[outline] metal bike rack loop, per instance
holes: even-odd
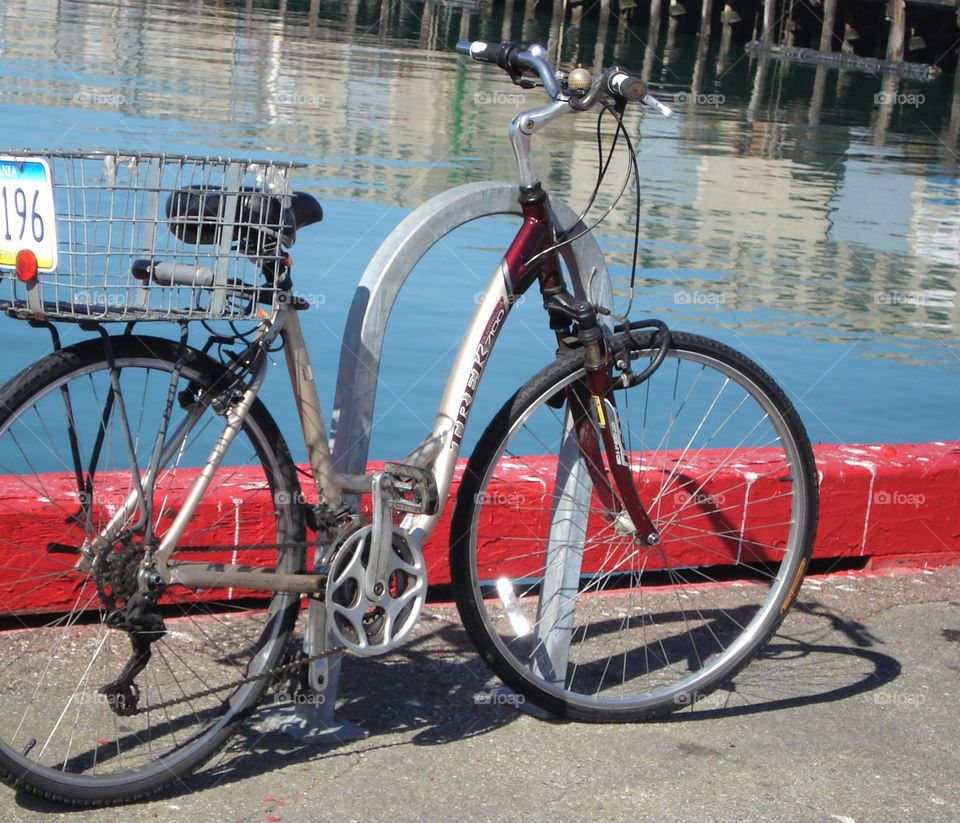
[[[341,473],[363,474],[366,470],[381,356],[387,323],[397,297],[412,270],[431,247],[460,226],[477,219],[499,215],[521,215],[516,184],[495,182],[468,183],[437,195],[410,213],[387,237],[368,264],[354,294],[343,335],[331,427],[331,447],[335,469]],[[547,558],[548,572],[544,580],[538,626],[547,627],[537,664],[545,676],[562,679],[573,620],[573,602],[579,576],[587,507],[567,504],[573,489],[589,496],[591,488],[585,468],[576,456],[576,445],[568,435],[563,442],[557,480]],[[313,663],[308,677],[315,698],[298,703],[286,731],[313,738],[344,740],[365,736],[361,729],[334,719],[342,654],[336,654]],[[561,250],[571,276],[575,293],[605,306],[612,306],[612,286],[603,256],[592,234],[588,232]],[[311,656],[332,647],[323,601],[310,600],[304,650]],[[577,214],[560,202],[549,203],[557,225],[569,229],[577,220]],[[565,455],[575,455],[569,461],[561,459]]]

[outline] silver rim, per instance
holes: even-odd
[[[608,570],[580,575],[577,594],[550,589],[550,600],[563,596],[575,600],[573,625],[560,624],[570,639],[565,675],[537,662],[546,648],[551,658],[551,633],[542,628],[548,608],[542,605],[547,588],[543,576],[511,579],[516,604],[510,607],[504,597],[493,595],[489,570],[481,573],[484,559],[478,560],[478,542],[488,538],[478,533],[485,502],[495,498],[488,491],[502,461],[516,466],[524,463],[524,448],[507,450],[536,414],[548,409],[559,432],[563,427],[562,413],[545,406],[550,396],[584,376],[581,370],[556,383],[532,401],[504,437],[480,484],[481,500],[473,509],[470,550],[474,595],[488,634],[505,661],[525,679],[534,679],[538,687],[563,701],[591,708],[640,710],[664,702],[692,703],[734,673],[756,651],[755,646],[780,619],[779,608],[796,578],[803,553],[801,545],[808,517],[807,482],[799,450],[781,413],[756,383],[735,368],[711,356],[675,348],[649,383],[617,394],[626,434],[629,422],[622,396],[633,393],[649,405],[651,386],[664,384],[672,369],[699,367],[699,381],[716,379],[724,393],[731,386],[740,387],[740,409],[753,400],[783,453],[782,465],[790,470],[790,520],[781,524],[784,546],[779,567],[773,572],[742,556],[721,570],[726,578],[739,568],[755,580],[711,590],[721,579],[707,567],[671,568],[667,561],[659,574],[648,563],[658,549],[636,551],[628,566],[611,559]],[[694,477],[689,505],[670,508],[664,502],[678,487],[678,471],[663,465],[659,473],[666,478],[653,506],[647,496],[643,498],[664,538],[661,553],[680,529],[694,527],[684,521],[684,512],[699,504],[698,497],[717,497],[708,473]],[[684,673],[674,659],[678,655],[666,646],[663,629],[657,638],[657,612],[668,599],[687,628],[687,653],[692,661]],[[631,635],[637,648],[617,647],[606,654],[601,650],[585,653],[582,648],[592,643],[598,649],[605,644],[598,634],[591,636],[588,614],[598,609],[617,614],[622,635]],[[713,401],[699,429],[701,441],[715,437],[730,419],[730,404],[721,404],[711,391]],[[725,632],[736,631],[736,639],[719,639],[703,606],[687,602],[692,597],[711,604],[708,609],[727,613]],[[693,463],[707,451],[703,444],[680,439],[678,446],[683,457]],[[692,398],[676,392],[685,385],[678,376],[670,402],[677,411],[691,408]],[[711,471],[713,479],[746,455],[733,452]],[[726,489],[743,508],[742,523],[750,526],[742,489]],[[526,621],[527,641],[517,636],[516,618],[518,606]],[[648,675],[659,666],[665,673],[660,679],[641,675],[641,655],[648,661]],[[701,653],[693,633],[705,634],[714,649]],[[576,670],[592,666],[596,688],[585,688],[590,679]],[[555,443],[536,436],[545,453],[556,453]],[[668,450],[672,444],[669,433],[661,433],[658,447]],[[758,439],[756,429],[738,445],[740,449]],[[714,431],[704,436],[708,416],[714,419]],[[584,548],[605,538],[588,535]],[[748,620],[736,619],[749,607],[754,611]],[[618,687],[613,684],[618,667],[624,676]],[[645,589],[642,579],[651,577],[655,583]],[[497,518],[487,515],[485,530]],[[575,653],[583,653],[586,664],[578,662]],[[730,539],[730,528],[717,534]],[[545,504],[535,500],[532,509]],[[676,646],[678,637],[669,639]]]
[[[104,626],[105,613],[92,578],[75,574],[76,584],[70,608],[38,626],[25,626],[9,633],[0,657],[0,668],[9,684],[0,707],[0,743],[8,757],[38,775],[67,787],[105,787],[144,782],[162,772],[173,779],[170,768],[202,752],[256,695],[263,684],[256,682],[154,712],[118,718],[97,689],[119,675],[131,652],[127,634]],[[153,659],[138,679],[142,707],[158,704],[220,685],[235,684],[242,676],[262,670],[285,637],[280,620],[268,620],[285,606],[287,595],[274,599],[268,613],[242,602],[191,603],[181,590],[165,598],[167,635],[153,646]],[[39,492],[64,519],[72,513],[75,496],[59,502],[50,471],[37,466],[40,443],[52,446],[58,440],[53,408],[65,419],[60,389],[68,385],[72,396],[84,392],[102,404],[103,394],[95,379],[107,375],[105,362],[82,366],[46,385],[0,427],[0,474],[18,474],[25,490]],[[266,486],[268,476],[254,447],[259,444],[274,478],[280,475],[279,466],[262,431],[248,417],[247,438],[231,448],[231,474],[220,481],[236,484],[234,511],[208,521],[209,536],[221,539],[228,524],[241,545],[262,516],[242,511]],[[216,417],[209,410],[185,437],[186,444],[158,481],[157,520],[162,522],[177,505],[178,474],[185,473],[191,442],[198,446],[216,427]],[[134,375],[143,375],[141,397],[149,401],[151,374],[166,391],[172,364],[147,357],[120,357],[121,379],[132,387]],[[4,539],[8,557],[14,552],[45,555],[43,531],[50,529],[50,511],[36,515],[38,542],[26,546],[25,539]],[[130,429],[137,437],[155,433],[147,405],[132,402],[135,394],[124,387],[131,409]],[[63,557],[61,570],[36,574],[31,584],[36,590],[47,581],[71,575],[72,556]],[[107,477],[110,467],[122,472],[123,450],[104,447],[100,475]],[[9,561],[2,570],[9,577],[23,572],[22,561]],[[180,386],[202,374],[184,365]],[[43,460],[71,468],[54,450]],[[96,505],[110,506],[106,491]],[[8,517],[17,503],[3,502]],[[197,546],[202,534],[189,534]],[[21,472],[12,472],[10,463],[17,463]],[[66,441],[60,455],[70,454]]]

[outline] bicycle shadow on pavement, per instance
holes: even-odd
[[[517,713],[508,707],[487,705],[483,702],[487,685],[498,683],[475,654],[460,623],[423,620],[410,641],[388,656],[376,658],[344,657],[335,718],[360,727],[369,736],[362,740],[329,738],[321,743],[305,741],[280,731],[266,729],[263,721],[271,710],[269,693],[254,722],[246,724],[215,765],[205,767],[188,782],[192,791],[228,784],[272,771],[279,766],[310,762],[315,764],[365,751],[412,745],[437,745],[486,734],[519,719]]]
[[[318,766],[323,762],[373,750],[408,745],[435,745],[485,734],[519,719],[517,713],[508,707],[478,703],[475,697],[484,693],[486,684],[497,683],[474,651],[458,621],[423,620],[409,642],[388,656],[377,658],[344,658],[335,719],[354,722],[369,734],[367,738],[359,741],[327,737],[319,744],[267,728],[266,721],[275,706],[269,690],[255,715],[242,726],[223,751],[194,775],[140,802],[148,803],[236,783],[286,767],[309,763]],[[24,792],[17,792],[16,803],[32,811],[65,814],[90,811],[51,803]]]
[[[264,721],[272,711],[269,691],[256,715],[245,725],[222,753],[189,779],[149,798],[148,802],[236,783],[294,765],[332,761],[362,752],[401,746],[438,745],[487,734],[518,720],[522,715],[509,700],[491,699],[490,688],[500,685],[477,655],[458,621],[427,614],[410,641],[390,655],[378,658],[346,657],[343,661],[336,719],[354,722],[369,734],[365,741],[326,739],[319,744],[266,728]],[[663,720],[681,722],[759,713],[845,699],[871,691],[897,678],[902,668],[896,658],[872,648],[881,643],[861,622],[845,618],[815,601],[798,601],[787,627],[729,684]],[[20,792],[16,802],[30,810],[62,813],[73,811]]]
[[[896,658],[874,647],[884,644],[861,621],[846,617],[814,600],[802,599],[794,605],[789,619],[768,644],[732,681],[701,700],[695,696],[689,709],[667,716],[664,720],[678,722],[747,715],[844,700],[869,693],[894,680],[901,674],[902,665]]]
[[[280,763],[322,761],[364,751],[399,746],[439,745],[492,732],[521,718],[521,712],[508,700],[490,700],[490,688],[500,684],[476,653],[459,622],[427,614],[412,640],[391,655],[381,658],[345,657],[336,717],[358,724],[370,734],[366,741],[321,747],[298,745],[285,735],[273,733],[261,738],[248,728],[239,743],[249,754],[205,771],[190,782],[195,790],[272,771],[278,762],[276,751],[284,751]],[[874,648],[883,642],[858,621],[849,619],[813,600],[798,601],[785,629],[729,684],[686,709],[661,719],[680,722],[774,711],[811,704],[831,702],[865,694],[897,678],[902,666],[895,658]]]

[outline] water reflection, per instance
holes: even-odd
[[[714,296],[707,319],[743,334],[785,334],[829,343],[866,335],[879,342],[868,354],[936,365],[956,378],[958,372],[956,270],[960,257],[956,148],[960,122],[960,89],[947,77],[927,84],[749,57],[725,30],[710,42],[679,33],[673,19],[648,31],[628,28],[603,3],[597,15],[567,12],[563,2],[320,2],[214,2],[210,0],[6,0],[0,3],[0,144],[76,148],[117,146],[259,156],[272,153],[311,164],[298,183],[342,210],[364,202],[406,209],[461,181],[516,177],[504,137],[506,123],[518,108],[540,101],[539,93],[514,89],[497,69],[466,64],[450,52],[458,37],[544,41],[564,66],[598,67],[615,61],[639,70],[667,101],[677,100],[678,117],[669,121],[635,110],[626,119],[639,144],[644,198],[640,282],[645,287],[644,306],[681,326],[703,321],[706,297]],[[593,117],[579,117],[560,124],[544,141],[541,172],[555,194],[576,206],[585,202],[593,185],[596,154]],[[616,210],[605,228],[605,245],[622,293],[631,252],[632,216],[630,206]],[[335,262],[316,255],[320,276],[347,263],[354,283],[372,249],[363,243]],[[619,182],[599,199],[605,207]]]

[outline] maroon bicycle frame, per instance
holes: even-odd
[[[625,510],[642,541],[649,545],[657,544],[659,536],[639,497],[625,446],[613,389],[621,378],[613,375],[613,360],[606,338],[597,325],[595,309],[589,308],[595,333],[589,334],[582,323],[577,335],[585,356],[586,383],[575,384],[566,390],[579,447],[600,502],[614,522],[620,520],[621,512]],[[567,289],[555,250],[544,252],[556,243],[556,233],[546,202],[546,195],[538,185],[520,188],[523,223],[504,256],[507,278],[513,295],[522,295],[537,278],[544,300],[563,294],[571,302],[576,302]],[[569,349],[573,333],[571,318],[564,324],[556,322],[556,299],[551,304],[551,326],[557,334],[559,355]],[[601,454],[600,438],[607,456],[606,471]],[[619,502],[612,491],[615,486],[619,494]],[[613,479],[612,484],[607,477],[607,470]],[[578,307],[585,308],[581,300]]]

